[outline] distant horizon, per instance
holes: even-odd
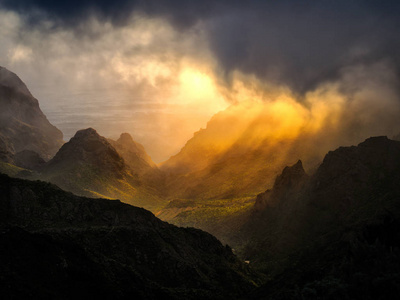
[[[174,144],[169,143],[169,132],[162,132],[159,127],[155,129],[151,127],[151,118],[146,118],[159,113],[174,115],[180,119],[185,112],[179,111],[179,107],[169,104],[169,107],[156,101],[137,101],[129,102],[130,97],[126,93],[119,91],[112,91],[109,87],[99,91],[92,89],[62,92],[56,91],[50,91],[44,87],[28,87],[34,97],[38,99],[40,108],[52,124],[62,131],[64,141],[68,142],[75,134],[79,130],[92,127],[101,135],[107,138],[116,139],[123,133],[129,133],[135,141],[143,145],[154,162],[160,164],[179,152],[188,140],[193,137],[194,133],[206,127],[207,123],[214,114],[203,114],[199,115],[198,121],[189,127],[180,128],[184,131]],[[126,104],[114,105],[110,100],[116,94]],[[100,116],[99,108],[105,112]],[[125,108],[129,103],[129,111]],[[104,91],[108,92],[105,96]]]

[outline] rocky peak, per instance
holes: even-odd
[[[286,166],[282,172],[281,175],[277,176],[277,177],[274,184],[274,190],[286,188],[289,188],[297,184],[306,177],[307,177],[307,175],[303,167],[302,162],[301,160],[297,160],[299,161],[295,164],[291,166]]]
[[[115,152],[116,155],[118,155],[115,150],[107,140],[107,139],[99,135],[95,129],[91,128],[88,128],[77,131],[73,138],[69,142],[65,144],[65,148],[69,148],[77,150],[80,148],[86,152],[91,153],[100,154],[105,151]]]
[[[74,136],[73,138],[76,139],[91,139],[89,138],[96,139],[101,139],[101,137],[97,132],[95,129],[91,128],[87,128],[87,129],[78,130]]]
[[[276,179],[272,190],[268,190],[263,193],[259,194],[256,199],[255,208],[258,211],[262,211],[268,206],[275,206],[282,202],[283,203],[287,197],[289,197],[294,193],[301,188],[308,178],[309,178],[304,169],[301,160],[298,160],[298,162],[291,166],[286,166],[280,175],[278,175]]]
[[[143,146],[143,145],[140,144],[134,141],[132,137],[129,133],[122,133],[119,138],[116,142],[119,148],[138,154],[140,156],[147,156],[147,155]]]
[[[136,153],[141,157],[144,159],[150,158],[147,154],[145,150],[144,146],[139,143],[134,141],[132,137],[129,133],[122,133],[117,141],[118,146],[127,150],[131,152]]]
[[[16,74],[3,67],[0,66],[0,84],[7,87],[12,88],[16,90],[21,93],[25,94],[29,96],[32,96],[26,85],[23,82]]]
[[[63,145],[54,158],[49,163],[49,165],[56,165],[60,163],[70,163],[74,164],[79,163],[88,163],[93,164],[101,168],[101,169],[109,167],[115,168],[119,170],[123,169],[125,164],[123,159],[114,148],[107,140],[107,139],[99,135],[96,130],[92,128],[79,130],[71,140]]]
[[[122,133],[117,141],[109,140],[111,144],[112,144],[125,160],[128,165],[134,169],[140,168],[139,169],[151,167],[152,168],[156,168],[156,166],[149,155],[146,152],[144,146],[139,143],[134,141],[132,137],[129,133]]]
[[[121,137],[117,140],[117,142],[125,144],[136,144],[133,139],[131,135],[128,133],[123,133],[119,136]]]

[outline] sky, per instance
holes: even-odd
[[[327,1],[242,1],[146,0],[130,1],[126,0],[100,1],[0,0],[0,64],[19,75],[40,103],[42,109],[52,123],[62,130],[67,141],[78,129],[93,127],[106,137],[117,138],[120,133],[128,132],[143,145],[155,161],[160,162],[179,151],[186,141],[216,113],[242,101],[257,101],[267,105],[289,98],[301,107],[298,111],[307,110],[304,122],[331,121],[328,117],[340,113],[340,122],[348,124],[341,131],[352,131],[357,138],[375,134],[395,134],[400,132],[400,99],[399,95],[400,55],[399,17],[400,5],[397,1],[347,0]],[[277,111],[284,118],[293,118],[287,111]]]

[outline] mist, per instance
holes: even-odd
[[[341,145],[355,144],[372,135],[394,135],[399,133],[399,63],[397,30],[399,21],[395,13],[397,5],[376,4],[371,1],[359,1],[301,5],[287,0],[277,4],[272,1],[252,1],[248,3],[214,2],[184,4],[179,1],[160,2],[118,1],[118,5],[111,5],[105,1],[82,1],[65,9],[62,5],[45,1],[2,1],[0,13],[0,64],[18,74],[38,100],[49,120],[64,132],[66,140],[81,128],[94,127],[104,136],[115,138],[122,132],[128,132],[143,145],[155,161],[159,162],[178,152],[195,131],[205,127],[212,116],[232,104],[238,112],[237,123],[231,127],[238,130],[232,137],[222,136],[225,145],[244,142],[242,133],[249,132],[255,122],[260,126],[250,134],[252,142],[264,140],[302,139],[320,147],[322,152]]]

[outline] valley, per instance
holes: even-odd
[[[340,145],[340,139],[300,130],[298,126],[275,120],[273,127],[266,117],[272,113],[264,105],[248,102],[233,105],[213,117],[205,128],[196,133],[177,154],[161,164],[154,163],[142,145],[134,140],[129,133],[122,133],[117,141],[102,136],[93,128],[80,129],[69,141],[62,141],[62,133],[47,121],[37,101],[16,74],[1,67],[0,78],[0,168],[1,264],[6,275],[0,279],[0,291],[16,298],[30,295],[61,298],[88,295],[106,296],[121,299],[136,297],[150,299],[325,299],[374,299],[399,295],[400,253],[400,142],[383,136],[368,137],[359,141],[360,135],[346,135],[342,141],[358,146]],[[21,289],[15,288],[23,282],[30,282]]]

